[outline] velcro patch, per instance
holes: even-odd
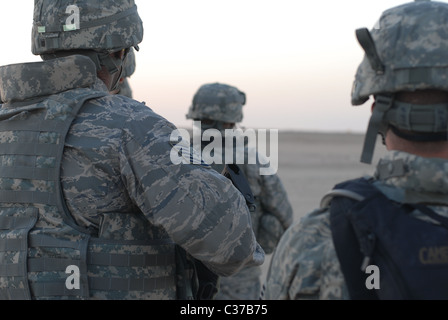
[[[205,168],[209,169],[211,168],[210,164],[206,163],[202,158],[201,154],[196,150],[187,142],[184,140],[179,141],[181,142],[170,142],[170,143],[179,156],[183,158],[183,159],[182,163],[187,164],[199,165]]]

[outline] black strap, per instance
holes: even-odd
[[[246,204],[251,212],[254,212],[256,208],[254,195],[253,194],[249,184],[243,172],[238,165],[234,164],[226,164],[223,173],[221,174],[231,180],[234,186],[242,193],[246,200]]]
[[[344,214],[353,200],[347,199],[346,198],[332,203],[331,208],[330,220],[333,240],[334,245],[344,278],[346,284],[351,298],[353,300],[377,300],[378,298],[376,294],[373,290],[368,290],[365,285],[366,275],[361,268],[364,258],[363,254],[361,252],[360,246],[354,230],[350,222]]]
[[[376,142],[378,134],[379,133],[385,134],[385,127],[384,118],[387,111],[391,108],[393,101],[393,97],[386,95],[377,95],[375,102],[375,107],[373,111],[372,115],[370,119],[368,129],[366,134],[362,153],[361,162],[370,164],[372,161]]]
[[[196,299],[199,300],[213,300],[218,292],[219,290],[219,276],[210,270],[200,261],[195,259],[194,262],[196,271],[198,275],[198,289]]]
[[[444,228],[448,229],[448,218],[442,216],[438,214],[428,207],[428,206],[420,204],[415,204],[411,206],[417,209],[421,212],[425,214],[434,220],[440,223]]]

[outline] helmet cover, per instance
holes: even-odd
[[[39,55],[53,53],[57,51],[80,50],[93,50],[99,52],[113,52],[132,47],[137,47],[143,38],[143,24],[137,11],[137,7],[134,0],[62,0],[58,1],[50,0],[35,0],[32,34],[32,54]]]
[[[202,120],[206,119],[230,123],[237,123],[243,121],[243,107],[246,103],[246,95],[235,87],[226,84],[216,83],[206,84],[200,87],[194,96],[192,104],[187,115],[187,119]]]
[[[448,3],[429,1],[416,1],[392,8],[383,12],[378,24],[370,32],[379,59],[384,66],[383,70],[379,70],[372,62],[367,51],[356,73],[352,91],[352,105],[360,105],[367,101],[370,95],[384,93],[388,94],[400,91],[411,91],[423,89],[436,89],[448,91]]]

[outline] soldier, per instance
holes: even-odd
[[[448,71],[447,67],[448,55],[448,3],[428,1],[415,1],[392,8],[383,13],[378,24],[370,31],[366,28],[357,30],[357,37],[365,52],[365,56],[356,73],[352,94],[352,105],[362,105],[373,95],[374,102],[361,161],[371,163],[377,133],[382,134],[387,151],[378,164],[374,176],[346,181],[336,186],[322,201],[321,207],[294,224],[283,236],[273,256],[267,278],[265,299],[448,299],[448,276],[446,250],[448,206],[448,141]]]
[[[226,153],[232,152],[235,158],[232,162],[241,168],[254,196],[256,209],[251,214],[252,226],[258,241],[267,255],[272,253],[284,231],[291,225],[293,217],[293,211],[285,189],[277,174],[265,175],[260,175],[260,167],[265,166],[260,163],[260,155],[256,154],[256,164],[248,164],[248,159],[250,152],[247,141],[243,149],[245,164],[236,163],[237,145],[232,143],[232,149],[216,148],[213,153],[221,152],[221,163],[210,163],[217,172],[223,172],[226,161]],[[221,131],[223,137],[225,137],[225,130],[236,128],[236,124],[243,121],[243,107],[246,102],[246,95],[235,87],[219,83],[210,83],[200,87],[194,96],[187,118],[200,122],[201,128],[201,134],[210,129],[216,129]],[[245,268],[233,276],[220,278],[220,289],[215,299],[220,300],[252,300],[259,299],[261,290],[261,276],[262,272],[260,266],[253,266]],[[202,148],[206,147],[210,143],[203,140]]]
[[[244,267],[263,264],[264,254],[251,228],[250,213],[244,198],[228,179],[212,170],[203,163],[174,165],[170,159],[173,142],[170,136],[176,127],[143,104],[124,96],[108,94],[117,88],[125,59],[131,47],[137,48],[143,37],[143,27],[134,0],[110,1],[51,1],[35,0],[32,51],[43,58],[43,62],[9,65],[0,68],[0,91],[3,104],[0,109],[0,251],[0,299],[193,299],[197,296],[191,261],[197,259],[212,272],[222,276],[229,276]]]

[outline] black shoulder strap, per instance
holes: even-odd
[[[361,251],[357,236],[350,222],[345,213],[349,211],[351,206],[365,197],[360,195],[358,200],[354,197],[348,197],[341,193],[336,193],[334,197],[339,198],[338,201],[332,201],[330,207],[330,221],[333,241],[337,255],[341,268],[350,296],[351,300],[376,300],[379,298],[373,290],[368,290],[365,284],[366,279],[366,275],[362,268],[364,257]],[[359,179],[355,183],[362,183],[365,188],[369,183],[365,180]]]
[[[255,199],[251,189],[248,181],[243,172],[239,166],[235,164],[226,164],[224,169],[221,174],[231,180],[233,184],[243,195],[245,197],[246,203],[250,211],[253,212],[256,210]]]
[[[448,218],[441,216],[428,207],[424,205],[420,204],[413,204],[412,207],[417,209],[421,212],[425,214],[434,220],[440,223],[440,225],[447,229],[448,229]]]
[[[349,197],[343,192],[336,193],[329,204],[331,229],[335,248],[351,299],[401,299],[405,300],[414,299],[446,299],[447,293],[448,277],[446,271],[446,263],[437,252],[446,247],[448,223],[448,218],[439,215],[426,205],[422,204],[404,204],[394,203],[371,183],[367,180],[358,179],[341,184],[335,188],[358,193],[364,200]],[[366,282],[369,278],[364,272],[369,259],[381,269],[381,290],[368,290]],[[436,226],[410,215],[416,209],[441,224]],[[433,252],[425,257],[425,252]]]
[[[346,199],[335,202],[331,205],[330,215],[330,219],[333,241],[337,255],[341,268],[350,296],[351,300],[374,300],[379,299],[373,290],[368,290],[365,284],[366,276],[361,267],[363,264],[364,257],[361,251],[359,243],[354,230],[349,220],[345,217],[344,212],[349,209],[349,204],[356,200]]]

